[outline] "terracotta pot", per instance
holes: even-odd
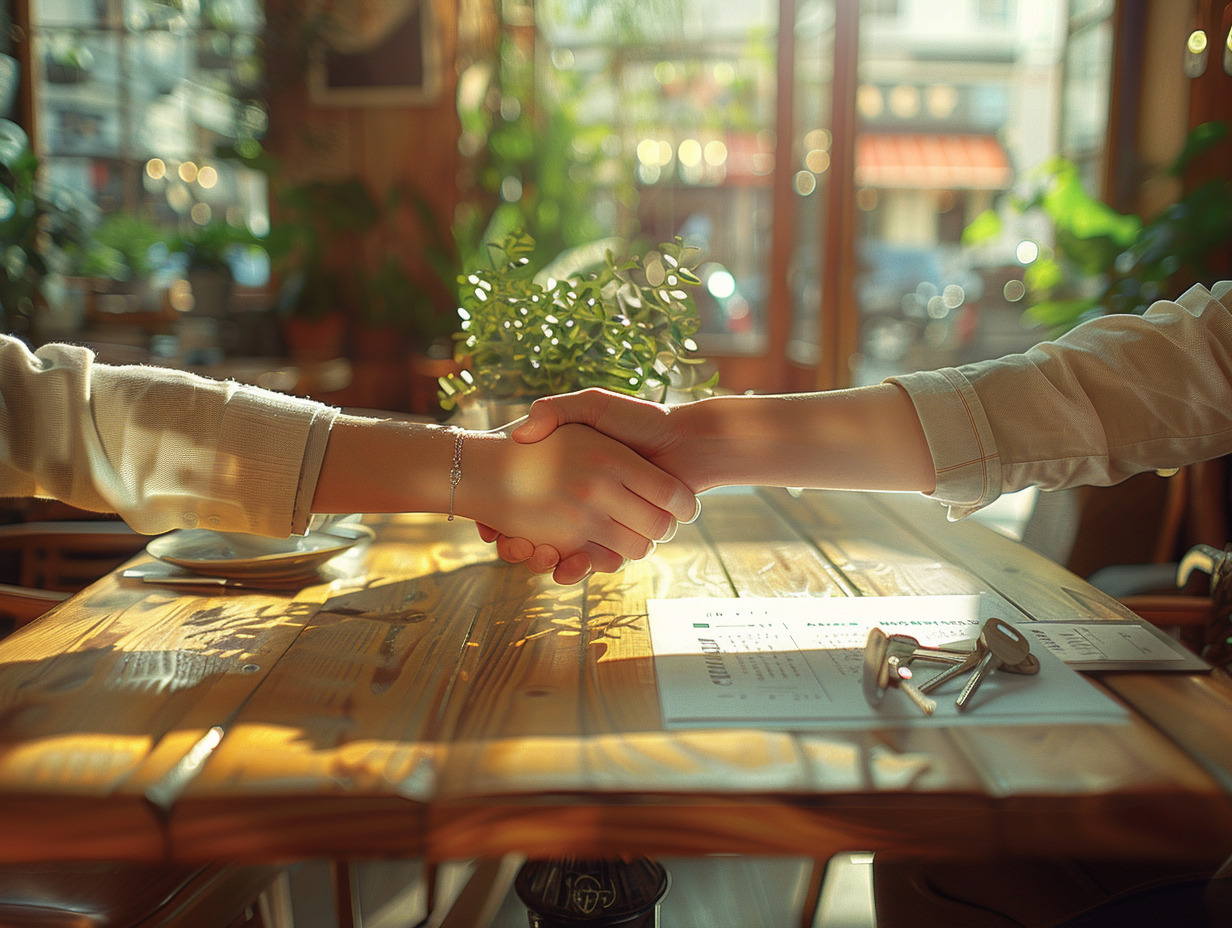
[[[345,352],[346,320],[341,313],[332,313],[318,319],[295,316],[285,319],[282,324],[283,335],[288,353],[295,359],[321,361],[343,356]]]

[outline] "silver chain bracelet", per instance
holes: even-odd
[[[462,477],[461,460],[464,431],[459,428],[454,428],[455,436],[452,465],[449,473],[450,491],[448,521],[454,521],[454,503],[455,491]]]

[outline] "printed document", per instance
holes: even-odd
[[[1040,659],[1040,673],[1030,676],[998,671],[988,677],[962,712],[953,703],[965,680],[964,674],[931,692],[938,705],[934,715],[925,715],[902,691],[891,687],[878,707],[871,706],[862,693],[863,651],[869,630],[876,626],[887,634],[908,634],[924,645],[970,645],[986,619],[994,615],[1021,629],[1031,625],[1013,606],[993,594],[924,596],[795,598],[694,598],[649,601],[649,623],[664,722],[668,728],[702,727],[849,728],[999,724],[1114,723],[1126,721],[1126,710],[1064,663],[1051,649],[1032,639],[1032,652]],[[916,660],[912,665],[915,682],[921,682],[947,665]]]

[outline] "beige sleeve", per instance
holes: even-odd
[[[949,506],[951,518],[959,518],[987,505],[1002,493],[1033,485],[1051,489],[1080,485],[1111,485],[1143,471],[1163,470],[1232,453],[1232,282],[1222,282],[1209,290],[1197,285],[1176,301],[1158,301],[1143,316],[1111,315],[1083,324],[1054,342],[1045,342],[1024,353],[958,367],[891,378],[911,394],[933,457],[938,484],[933,496]]]
[[[338,411],[321,404],[230,382],[211,380],[164,368],[98,365],[86,348],[52,344],[33,353],[16,339],[0,338],[0,492],[8,496],[48,496],[91,510],[116,512],[138,531],[154,533],[176,528],[199,527],[281,536],[304,530],[328,434]]]

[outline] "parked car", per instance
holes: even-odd
[[[961,348],[975,334],[977,305],[983,293],[983,278],[966,264],[961,248],[939,245],[907,245],[867,239],[859,245],[860,272],[856,280],[856,293],[860,311],[860,349],[869,359],[882,363],[902,362],[915,347],[930,351]]]

